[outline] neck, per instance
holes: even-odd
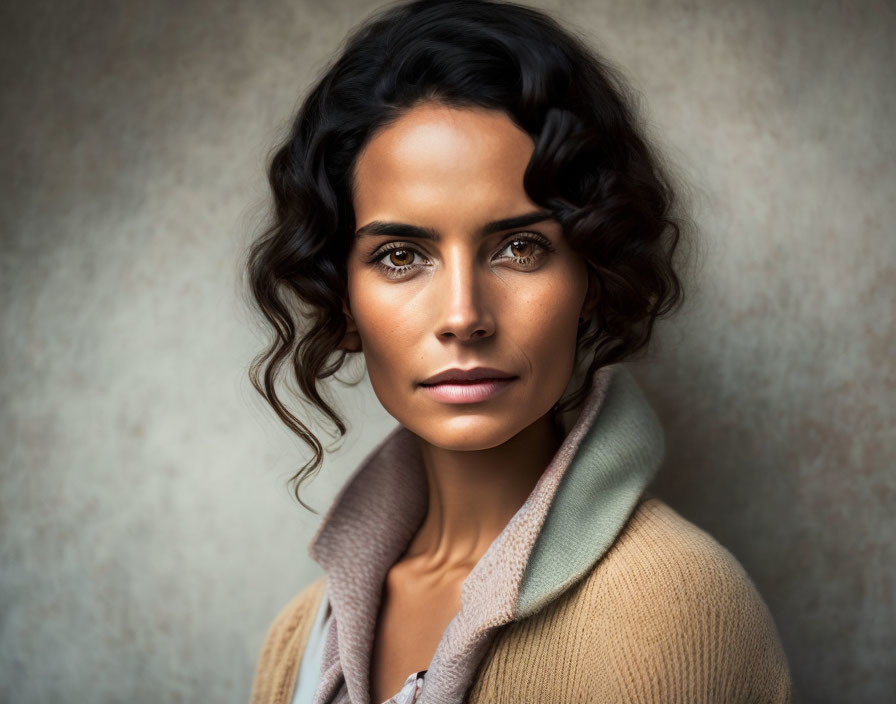
[[[526,500],[562,442],[562,434],[552,414],[548,413],[506,442],[494,448],[472,451],[457,451],[436,447],[418,437],[428,484],[428,505],[424,520],[401,559],[405,565],[421,572],[443,573],[454,570],[470,571]]]

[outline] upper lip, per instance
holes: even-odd
[[[470,369],[451,368],[434,375],[419,383],[426,385],[432,385],[441,383],[458,382],[467,382],[485,379],[507,379],[514,378],[515,375],[493,368],[485,367],[477,367]]]

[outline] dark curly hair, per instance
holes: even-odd
[[[283,403],[276,390],[284,368],[301,393],[345,435],[346,425],[321,394],[317,383],[337,373],[349,352],[339,347],[347,328],[341,302],[347,287],[347,259],[356,225],[352,206],[353,170],[360,151],[375,132],[426,99],[452,107],[483,107],[502,111],[535,141],[535,149],[524,173],[524,188],[532,202],[553,212],[573,250],[585,258],[599,297],[591,319],[580,327],[576,359],[590,358],[582,386],[559,403],[558,411],[576,407],[589,392],[593,374],[599,367],[624,360],[648,344],[656,318],[680,306],[684,294],[672,260],[686,221],[678,216],[672,182],[637,124],[630,91],[620,75],[578,37],[541,12],[519,4],[481,0],[418,0],[384,7],[350,34],[340,55],[328,66],[299,107],[287,138],[272,155],[268,175],[275,205],[270,226],[250,245],[246,264],[251,295],[273,332],[270,344],[253,362],[248,373],[253,385],[288,427],[310,446],[315,456],[293,476],[295,497],[304,507],[298,489],[323,463],[322,443]]]

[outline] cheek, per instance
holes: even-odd
[[[559,309],[553,306],[526,317],[525,322],[520,324],[519,329],[521,337],[517,337],[517,343],[524,351],[532,365],[539,368],[538,375],[544,377],[545,372],[555,368],[560,374],[573,359],[575,352],[577,325],[577,316],[569,313],[569,309]]]
[[[560,275],[547,279],[530,292],[529,296],[508,308],[514,311],[511,330],[515,330],[518,344],[528,350],[531,359],[541,361],[553,359],[559,362],[561,355],[574,355],[578,322],[585,293],[585,286],[573,270],[566,270]]]
[[[363,272],[349,278],[348,290],[352,313],[362,342],[362,347],[368,368],[373,372],[380,368],[388,368],[390,364],[394,366],[406,366],[407,357],[419,335],[414,326],[420,324],[421,316],[414,311],[413,299],[402,293],[402,287],[377,283]]]

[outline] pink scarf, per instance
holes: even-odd
[[[635,384],[628,372],[616,364],[597,370],[592,390],[580,408],[569,412],[560,420],[568,433],[529,496],[467,576],[461,590],[461,608],[443,633],[427,672],[419,700],[428,704],[461,703],[485,652],[499,627],[532,613],[567,588],[596,561],[621,528],[638,495],[656,471],[663,451],[642,453],[633,460],[627,444],[601,453],[605,456],[578,472],[578,481],[591,481],[591,485],[574,485],[576,499],[589,505],[574,510],[601,513],[600,496],[606,494],[623,505],[618,520],[611,510],[599,516],[606,540],[594,542],[596,553],[572,558],[543,555],[541,573],[527,575],[527,567],[561,483],[584,439],[594,427],[610,388]],[[369,704],[369,668],[383,583],[387,572],[404,551],[424,518],[428,487],[416,437],[401,424],[370,452],[339,492],[309,546],[309,555],[326,570],[327,592],[334,612],[323,647],[320,679],[313,704]],[[656,421],[645,414],[630,413],[633,403],[622,400],[609,410],[604,426],[626,421],[640,433],[642,427],[655,431]],[[625,431],[609,430],[600,447]],[[570,567],[563,560],[581,561]],[[577,462],[586,465],[589,457]]]

